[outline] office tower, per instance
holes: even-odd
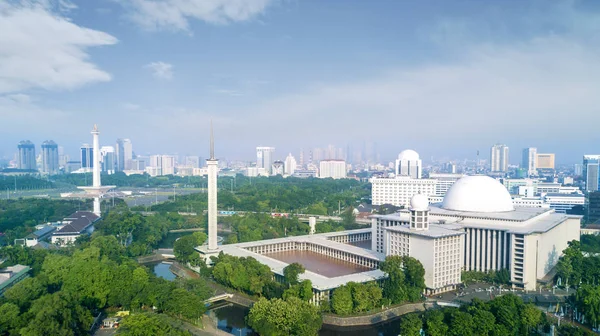
[[[115,148],[112,146],[102,146],[100,150],[101,159],[101,170],[109,174],[113,174],[115,172],[117,161],[117,157],[115,152]]]
[[[256,168],[264,168],[270,176],[271,172],[273,159],[272,161],[272,158],[275,148],[273,147],[256,147],[257,155]]]
[[[538,152],[536,162],[537,160],[537,168],[540,169],[554,169],[555,167],[555,154],[551,153],[539,153]]]
[[[522,168],[527,170],[527,175],[529,176],[533,176],[537,174],[537,148],[536,148],[530,147],[532,148],[527,148],[523,149],[522,158],[522,162],[521,166]]]
[[[322,160],[319,164],[319,178],[331,178],[335,179],[346,178],[346,162],[342,160]]]
[[[59,171],[59,160],[58,145],[54,141],[50,140],[48,141],[44,141],[41,146],[42,152],[42,172],[52,175],[53,174],[57,174]]]
[[[150,158],[150,164],[147,168],[150,168],[150,175],[154,176],[173,175],[175,172],[175,157],[170,155],[151,155]]]
[[[588,194],[588,200],[586,224],[598,224],[600,221],[600,192],[596,191]]]
[[[200,164],[201,160],[199,156],[186,156],[185,159],[185,166],[193,168],[200,168]]]
[[[88,144],[83,144],[80,149],[81,157],[81,165],[82,169],[87,170],[91,170],[93,166],[94,154],[93,147]]]
[[[585,191],[598,191],[599,181],[599,169],[600,155],[584,155],[583,160],[583,175],[585,182]]]
[[[277,160],[273,162],[271,171],[273,176],[278,175],[282,175],[283,177],[284,171],[284,162],[279,160]]]
[[[35,146],[30,140],[25,140],[18,143],[18,158],[17,165],[18,169],[29,170],[37,170],[35,150]]]
[[[293,175],[296,170],[297,166],[295,158],[293,157],[291,153],[289,153],[285,160],[284,169],[285,175]]]
[[[507,145],[501,144],[497,144],[491,147],[491,153],[490,157],[491,161],[491,171],[496,172],[504,172],[508,171],[508,161],[509,149]]]
[[[417,179],[422,177],[422,161],[421,161],[418,153],[413,150],[404,150],[398,155],[398,159],[396,161],[396,165],[395,170],[396,176],[406,176]]]
[[[117,139],[116,148],[116,171],[131,170],[131,160],[133,159],[133,155],[132,144],[130,139]]]

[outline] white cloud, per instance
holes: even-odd
[[[162,62],[154,62],[147,64],[145,67],[151,70],[153,74],[153,76],[160,79],[171,80],[173,77],[173,65],[168,63]]]
[[[246,21],[264,12],[269,5],[277,0],[128,0],[121,3],[131,10],[130,15],[132,20],[144,28],[153,30],[156,29],[189,30],[189,19],[196,19],[215,24],[222,24],[232,22]]]
[[[117,43],[117,39],[110,35],[102,32],[78,26],[59,14],[51,11],[44,2],[6,3],[0,4],[0,93],[16,92],[34,88],[40,88],[49,90],[72,89],[94,82],[109,81],[112,77],[106,72],[101,70],[94,64],[90,62],[86,49],[98,46],[111,45]],[[58,5],[67,9],[72,8],[67,1],[61,1]]]

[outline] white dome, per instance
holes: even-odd
[[[449,189],[444,198],[442,208],[449,210],[473,212],[501,212],[514,211],[514,207],[512,199],[507,189],[498,181],[490,177],[481,175],[475,176],[466,176],[460,179]]]
[[[398,155],[398,160],[405,160],[414,161],[419,160],[419,155],[416,151],[408,149],[403,151]]]
[[[410,205],[412,210],[422,211],[427,210],[429,206],[429,202],[428,197],[422,194],[416,194],[411,198]]]

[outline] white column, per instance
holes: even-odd
[[[217,239],[217,182],[218,164],[218,160],[212,159],[207,160],[208,172],[208,250],[215,250],[218,248]]]
[[[470,248],[470,252],[471,256],[470,261],[470,269],[471,271],[475,270],[475,252],[477,248],[477,243],[476,245],[477,239],[477,229],[471,229],[472,233],[471,235]]]
[[[511,261],[512,255],[510,248],[511,244],[510,243],[512,239],[512,235],[510,233],[506,232],[505,239],[505,247],[504,262],[505,263],[504,268],[511,269],[512,269]]]
[[[101,217],[101,205],[99,197],[95,197],[93,203],[93,213],[99,217]]]
[[[487,247],[487,242],[486,238],[489,232],[486,232],[486,230],[482,229],[481,234],[482,251],[481,256],[482,260],[481,261],[481,267],[480,271],[486,272],[485,271],[487,270],[486,263],[486,259],[488,254]]]
[[[94,125],[94,128],[91,133],[93,136],[93,187],[101,187],[100,172],[100,161],[99,138],[99,132],[96,125]]]
[[[470,271],[470,262],[471,260],[469,251],[467,251],[466,259],[464,262],[465,269],[466,271]],[[470,229],[467,228],[466,230],[466,234],[464,237],[464,242],[465,244],[469,244],[471,237],[470,233]],[[464,252],[464,246],[462,246],[463,250]]]
[[[492,233],[492,251],[491,255],[492,257],[491,264],[491,268],[495,270],[497,270],[497,261],[496,263],[497,255],[496,251],[497,247],[497,239],[498,231],[494,230]]]

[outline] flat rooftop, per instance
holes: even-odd
[[[294,263],[298,263],[304,266],[305,269],[314,273],[330,278],[359,273],[372,270],[371,268],[344,261],[318,253],[312,251],[302,250],[293,250],[289,251],[279,252],[264,254],[266,256],[289,264]]]

